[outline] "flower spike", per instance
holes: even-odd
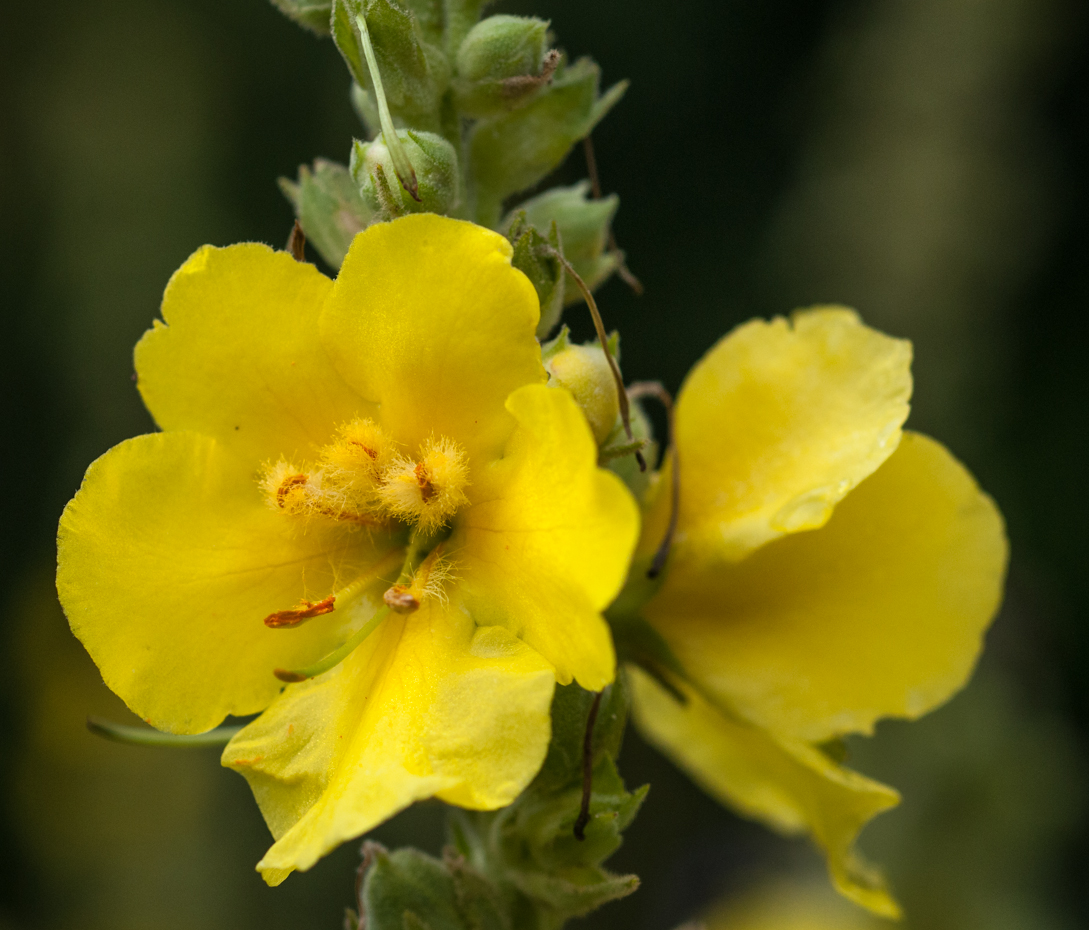
[[[419,202],[418,183],[413,166],[398,137],[388,106],[377,62],[364,15],[358,14],[355,19],[374,90],[382,129],[382,135],[401,184],[413,199]]]

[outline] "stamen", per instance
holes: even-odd
[[[671,470],[670,507],[670,517],[665,534],[647,572],[647,577],[652,579],[657,577],[663,569],[670,552],[678,521],[680,492],[680,468],[674,436],[673,398],[660,382],[635,382],[626,391],[631,400],[647,396],[652,396],[661,402],[666,409],[668,429],[668,443],[672,456]]]
[[[426,532],[434,531],[445,524],[461,506],[469,501],[463,490],[468,485],[468,463],[466,454],[456,443],[445,437],[429,439],[422,449],[419,463],[401,456],[387,470],[377,496],[393,516],[417,525]]]
[[[298,608],[274,612],[264,619],[265,625],[276,629],[291,629],[314,617],[320,616],[348,606],[370,585],[380,580],[402,562],[402,550],[397,548],[392,550],[367,570],[361,574],[349,585],[317,602],[303,600]]]
[[[333,612],[335,608],[335,596],[331,595],[318,602],[303,600],[297,608],[274,612],[265,618],[264,624],[271,628],[288,628],[297,626],[311,618]]]
[[[259,484],[272,507],[297,517],[318,517],[365,526],[381,526],[386,522],[380,513],[376,513],[373,501],[367,501],[367,495],[355,494],[351,486],[345,486],[336,480],[340,473],[335,471],[327,475],[323,468],[305,472],[282,459],[267,469]]]
[[[395,612],[405,614],[412,613],[420,607],[420,602],[411,591],[409,587],[397,584],[384,591],[383,599],[389,608]]]
[[[355,650],[369,635],[375,631],[390,612],[389,606],[382,606],[374,616],[339,648],[312,665],[296,670],[275,669],[274,674],[279,680],[289,683],[297,683],[320,675],[336,666]]]
[[[391,606],[387,603],[380,608],[369,621],[347,640],[343,645],[314,664],[298,670],[274,669],[274,675],[283,682],[297,683],[319,675],[331,669],[345,659],[372,633],[376,630],[391,611]],[[400,575],[397,584],[402,586],[413,578],[423,555],[435,540],[417,527],[411,535],[405,551]],[[439,556],[433,551],[428,557],[437,560]],[[355,585],[361,585],[362,581],[357,581]],[[424,564],[429,560],[425,557]]]
[[[384,601],[394,611],[400,613],[411,613],[418,609],[425,600],[432,599],[446,601],[444,586],[445,581],[452,577],[450,571],[450,563],[441,555],[445,543],[440,543],[427,556],[412,576],[411,584],[398,583],[389,588],[383,595]]]

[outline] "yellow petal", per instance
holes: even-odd
[[[784,735],[816,742],[846,732],[871,732],[875,720],[886,715],[916,718],[946,700],[967,681],[981,647],[981,638],[1000,602],[1007,552],[1002,520],[992,500],[980,490],[968,472],[937,441],[908,432],[894,455],[841,503],[824,529],[778,540],[738,564],[705,571],[674,561],[665,585],[646,612],[697,682],[746,719]]]
[[[681,465],[681,501],[676,546],[693,558],[735,561],[780,535],[823,526],[837,502],[884,461],[897,446],[911,391],[911,343],[890,338],[864,326],[852,310],[824,308],[796,313],[789,322],[782,318],[747,322],[722,339],[690,373],[677,399],[674,439]],[[660,512],[648,518],[648,533],[664,521]],[[668,494],[658,495],[658,509],[668,508]]]
[[[535,384],[513,393],[506,406],[519,423],[502,459],[480,474],[472,495],[474,503],[460,519],[450,545],[460,597],[478,623],[502,625],[545,656],[556,668],[558,680],[566,685],[574,678],[585,689],[598,691],[615,677],[615,657],[608,627],[600,613],[620,591],[638,530],[638,514],[632,497],[617,476],[596,466],[596,446],[581,410],[566,391]]]
[[[282,687],[273,674],[275,667],[296,667],[316,660],[340,642],[351,611],[335,610],[295,630],[269,630],[262,621],[271,612],[295,606],[303,597],[323,598],[373,564],[379,537],[316,526],[306,533],[295,532],[292,523],[266,507],[252,475],[210,438],[185,432],[139,436],[114,447],[90,466],[80,489],[61,517],[58,542],[58,591],[72,628],[97,664],[107,685],[137,714],[159,728],[180,733],[202,732],[218,724],[227,714],[244,715],[263,709]]]
[[[382,425],[413,454],[432,435],[449,437],[465,446],[473,462],[498,454],[513,424],[503,407],[508,394],[519,386],[545,380],[535,333],[540,308],[535,290],[526,277],[510,266],[511,246],[504,237],[470,223],[429,214],[419,214],[372,226],[355,238],[343,265],[321,321],[322,338],[342,375],[362,395],[380,404]]]
[[[857,857],[852,848],[859,832],[873,816],[898,804],[898,792],[832,762],[824,753],[802,742],[777,740],[761,729],[734,722],[688,687],[681,686],[688,703],[682,704],[638,669],[632,669],[633,713],[637,725],[650,742],[667,754],[710,794],[732,808],[785,833],[809,833],[825,853],[832,881],[841,894],[885,917],[899,917],[899,908],[889,895],[880,876]]]
[[[157,321],[136,346],[135,357],[139,388],[147,407],[163,430],[193,430],[219,439],[224,449],[238,453],[252,467],[278,456],[312,458],[315,447],[328,441],[336,426],[358,416],[372,416],[371,410],[342,380],[319,342],[318,318],[333,283],[313,267],[261,244],[247,243],[224,248],[202,247],[173,275],[164,295],[162,313],[166,326]]]
[[[291,687],[227,746],[222,762],[246,776],[276,841],[257,866],[269,884],[280,884],[293,869],[305,870],[336,846],[367,831],[415,801],[434,796],[469,809],[494,809],[510,804],[535,775],[547,752],[554,674],[546,660],[498,627],[477,628],[463,612],[431,602],[410,616],[392,614],[345,662],[318,678]]]

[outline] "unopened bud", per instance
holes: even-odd
[[[373,142],[354,142],[350,163],[350,171],[366,204],[385,218],[392,218],[412,212],[451,213],[460,203],[460,190],[457,154],[452,145],[438,134],[400,129],[396,134],[400,147],[412,165],[417,183],[417,199],[413,198],[400,182],[385,135],[381,133]]]
[[[549,385],[567,388],[583,411],[599,447],[611,433],[619,415],[619,405],[616,382],[601,346],[597,344],[580,345],[566,343],[566,326],[552,347],[559,351],[543,352],[546,368],[550,375]]]
[[[484,117],[512,109],[527,101],[551,77],[559,63],[559,53],[548,50],[548,22],[539,19],[498,14],[477,23],[463,41],[457,55],[457,77],[454,84],[458,108],[468,116]]]

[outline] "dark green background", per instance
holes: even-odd
[[[1089,693],[1089,321],[1089,38],[1084,8],[1070,0],[885,0],[881,2],[564,0],[496,7],[551,18],[561,46],[597,57],[608,81],[631,77],[631,91],[594,135],[604,188],[622,196],[615,231],[647,293],[638,299],[614,281],[600,294],[607,325],[621,329],[626,377],[663,379],[674,390],[691,364],[736,322],[823,301],[854,304],[871,324],[916,342],[916,403],[910,426],[935,434],[961,456],[1004,508],[1013,545],[1009,597],[976,685],[923,724],[883,726],[875,742],[854,747],[859,767],[906,789],[905,806],[878,823],[866,844],[887,863],[918,928],[1071,927],[1089,921],[1089,842],[1084,821]],[[206,928],[336,928],[349,897],[356,852],[349,846],[273,891],[251,870],[268,839],[242,779],[218,768],[214,752],[180,756],[97,743],[81,729],[87,710],[121,714],[65,626],[50,585],[55,521],[89,461],[123,438],[153,428],[132,384],[131,347],[154,317],[167,276],[202,242],[285,241],[292,218],[273,181],[318,155],[344,161],[357,126],[347,101],[347,75],[331,44],[303,33],[261,0],[114,0],[0,6],[0,463],[3,683],[0,688],[1,927]],[[668,930],[713,898],[769,874],[812,869],[804,844],[779,840],[721,810],[631,735],[620,764],[629,784],[652,782],[650,798],[614,865],[641,874],[645,888],[586,925]],[[442,822],[437,805],[420,805],[377,833],[384,840],[439,848]],[[560,173],[570,182],[584,175],[579,152]],[[579,333],[590,332],[578,309],[567,313]]]

